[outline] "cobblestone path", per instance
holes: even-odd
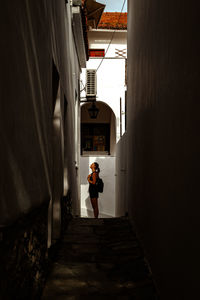
[[[70,223],[57,252],[56,259],[52,266],[43,294],[42,300],[51,299],[57,300],[72,299],[120,299],[153,300],[158,299],[150,272],[144,258],[142,250],[139,245],[134,232],[126,218],[97,219],[81,218],[74,218]]]

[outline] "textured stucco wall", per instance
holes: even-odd
[[[162,299],[195,299],[198,288],[200,262],[199,258],[200,248],[199,238],[200,228],[199,176],[200,162],[199,156],[200,150],[199,128],[200,94],[199,83],[200,75],[199,4],[195,1],[163,1],[129,0],[128,30],[128,114],[127,147],[126,154],[128,159],[127,178],[128,182],[127,189],[129,202],[128,207],[129,214],[135,222],[160,291]]]
[[[74,135],[75,121],[75,89],[78,90],[79,67],[75,49],[71,27],[70,7],[66,10],[64,1],[30,1],[19,0],[15,4],[5,0],[1,5],[0,20],[1,47],[0,90],[0,123],[1,137],[0,160],[0,176],[1,180],[0,193],[0,226],[6,226],[11,224],[24,213],[28,213],[34,208],[51,199],[54,184],[53,173],[53,151],[52,147],[53,125],[53,89],[52,82],[53,60],[59,74],[61,94],[61,102],[64,102],[64,94],[67,101],[67,107],[64,125],[64,105],[61,103],[61,117],[62,125],[60,131],[64,131],[65,143],[65,166],[68,176],[68,186],[73,196],[73,207],[78,210],[76,186],[75,153]]]
[[[75,97],[79,90],[79,74],[80,70],[74,44],[71,23],[71,10],[69,2],[65,7],[65,1],[59,0],[25,1],[21,0],[13,3],[7,1],[1,3],[0,18],[0,33],[1,37],[0,58],[1,62],[0,75],[0,137],[1,141],[0,154],[0,262],[1,268],[0,275],[0,299],[38,299],[45,279],[47,253],[52,241],[60,237],[62,229],[66,226],[69,214],[72,206],[74,213],[78,214],[80,205],[77,186],[78,176],[75,166],[75,154],[77,150],[74,138],[78,120],[75,116],[75,104],[79,100]],[[63,186],[63,175],[65,183]]]

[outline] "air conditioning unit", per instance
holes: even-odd
[[[75,6],[81,6],[82,5],[82,1],[80,0],[72,0],[72,4]]]
[[[97,93],[97,87],[96,70],[94,69],[87,69],[86,72],[86,96],[89,97],[95,97]]]

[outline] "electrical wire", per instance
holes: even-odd
[[[116,32],[116,29],[114,30],[109,43],[107,48],[105,54],[96,70],[96,74],[99,69],[104,60],[107,53],[113,40],[114,36]],[[119,21],[125,5],[126,1],[127,0],[124,0],[121,11],[118,18],[117,25],[119,25]]]
[[[83,82],[84,81],[80,80],[80,93],[86,89],[86,87]],[[82,84],[82,88],[81,86]]]

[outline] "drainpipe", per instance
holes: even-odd
[[[122,99],[120,96],[120,138],[122,135]]]

